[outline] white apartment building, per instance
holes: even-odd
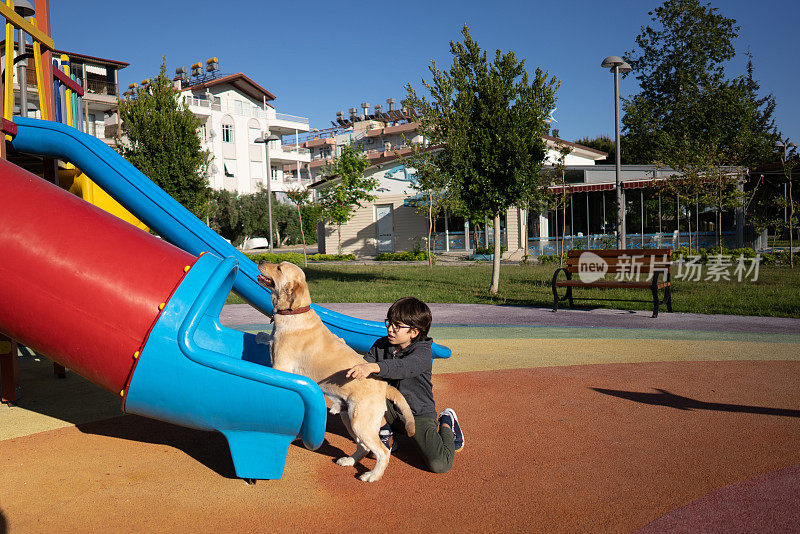
[[[195,64],[192,78],[179,71],[174,81],[189,109],[202,121],[201,136],[204,146],[214,156],[210,168],[209,185],[215,189],[224,189],[242,194],[254,193],[267,186],[267,179],[271,180],[270,187],[279,199],[281,192],[307,185],[310,181],[308,176],[302,176],[301,167],[311,161],[309,148],[298,146],[299,135],[309,132],[309,122],[307,118],[278,113],[271,103],[277,97],[244,74],[216,75],[213,69],[210,75],[203,75]],[[279,137],[290,136],[296,141],[290,145],[284,145],[280,139],[269,143],[270,169],[267,169],[266,151],[263,143],[256,143],[255,139],[263,136],[266,131]]]

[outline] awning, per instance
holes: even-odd
[[[612,190],[616,188],[614,183],[594,183],[592,184],[568,184],[564,187],[560,186],[553,186],[548,188],[548,192],[552,194],[562,194],[565,188],[568,194],[577,193]]]
[[[564,188],[568,194],[577,193],[614,190],[617,185],[614,183],[593,183],[589,184],[568,184],[564,187],[560,186],[552,186],[547,189],[552,194],[562,194]],[[648,178],[650,179],[632,180],[627,180],[619,182],[623,189],[639,189],[652,186],[656,182],[662,182],[666,178],[656,178],[658,179]]]

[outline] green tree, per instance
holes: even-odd
[[[296,205],[300,225],[299,223],[303,247],[304,263],[304,267],[307,267],[307,258],[305,233],[303,229],[302,214],[302,208],[308,201],[312,190],[301,188],[291,189],[286,191],[287,197]]]
[[[441,150],[433,150],[420,144],[412,144],[411,154],[405,158],[406,165],[414,169],[414,181],[411,187],[425,196],[426,201],[417,205],[417,212],[425,215],[428,220],[427,250],[429,267],[435,263],[433,236],[435,222],[438,217],[454,207],[457,201],[450,193],[450,177],[443,171],[439,161],[441,154]]]
[[[675,147],[675,151],[667,160],[676,172],[665,180],[656,183],[657,189],[667,196],[677,196],[685,206],[712,207],[715,212],[715,234],[717,247],[722,247],[721,234],[722,212],[744,206],[745,193],[739,189],[739,171],[734,168],[720,166],[724,161],[723,156],[712,149],[699,143],[695,145],[680,144]],[[691,217],[687,217],[690,242],[691,244]]]
[[[179,101],[176,91],[166,75],[166,63],[163,57],[160,72],[147,86],[142,86],[134,97],[128,97],[118,102],[122,124],[122,138],[117,138],[123,156],[173,198],[200,218],[206,218],[210,192],[207,179],[207,172],[210,156],[202,147],[198,131],[200,122],[183,102]]]
[[[794,168],[797,164],[796,157],[797,144],[793,143],[792,144],[788,138],[781,141],[779,147],[782,167],[788,187],[786,205],[788,209],[788,216],[786,221],[789,237],[789,264],[792,269],[794,266],[794,229],[797,224],[797,220],[795,216],[793,196],[793,172]]]
[[[241,207],[237,193],[223,189],[221,190],[212,190],[210,194],[210,203],[211,207],[208,211],[208,225],[219,235],[235,244],[239,242],[243,234],[242,231],[243,226],[240,219],[240,211]]]
[[[607,164],[615,164],[616,159],[615,154],[615,140],[609,136],[605,135],[600,135],[593,138],[586,137],[576,140],[576,143],[584,146],[605,152],[609,154],[604,161],[598,163]],[[624,138],[621,143],[624,147]],[[624,160],[620,162],[624,164]]]
[[[518,61],[514,53],[496,50],[493,61],[489,62],[486,54],[470,36],[467,25],[462,28],[463,42],[450,42],[453,63],[449,70],[439,70],[434,60],[429,67],[431,81],[422,80],[422,84],[431,96],[420,97],[410,83],[406,85],[408,95],[404,104],[421,117],[421,130],[432,143],[443,145],[440,167],[452,178],[453,187],[472,220],[490,216],[494,221],[494,256],[490,293],[496,294],[499,286],[501,245],[500,218],[512,205],[527,208],[542,204],[544,192],[541,168],[546,155],[546,148],[542,138],[549,130],[547,120],[555,104],[558,81],[537,67],[532,80],[525,68],[525,61]]]
[[[325,169],[324,178],[328,179],[330,184],[322,190],[319,202],[324,218],[337,225],[338,243],[338,254],[342,255],[341,238],[341,226],[350,220],[355,213],[355,209],[362,206],[361,202],[370,202],[377,196],[370,194],[378,185],[377,179],[364,177],[364,172],[369,165],[367,158],[350,145],[345,145],[342,149],[341,154]]]
[[[649,14],[654,25],[645,27],[635,40],[637,48],[625,54],[642,91],[625,101],[623,157],[627,162],[641,164],[666,161],[676,149],[692,158],[691,150],[699,147],[702,153],[715,152],[731,164],[753,166],[764,161],[776,139],[776,133],[771,118],[774,102],[771,96],[761,98],[756,94],[759,88],[752,76],[752,60],[749,64],[747,75],[730,80],[726,76],[724,67],[735,55],[733,41],[737,38],[739,29],[734,19],[723,16],[718,10],[697,0],[668,0]]]
[[[561,242],[561,251],[559,255],[559,266],[563,266],[565,247],[566,223],[566,207],[570,201],[571,191],[569,193],[566,183],[566,157],[573,151],[569,146],[560,142],[556,142],[558,156],[553,168],[553,175],[555,179],[559,183],[561,190],[561,194],[555,199],[549,199],[556,209],[562,209],[561,218],[562,223]],[[572,231],[574,235],[574,228]]]

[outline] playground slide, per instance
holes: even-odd
[[[91,180],[77,168],[71,165],[71,168],[59,170],[59,181],[58,185],[86,201],[123,220],[145,231],[149,230],[147,226],[137,219]]]
[[[255,343],[254,335],[226,328],[219,323],[219,315],[237,274],[237,260],[206,253],[198,258],[141,230],[4,160],[0,160],[0,252],[0,331],[121,397],[124,411],[198,429],[220,431],[227,439],[237,475],[244,478],[281,478],[289,445],[299,433],[309,448],[319,448],[324,438],[327,406],[318,384],[304,377],[278,371],[268,366],[268,348]]]
[[[73,163],[122,205],[166,240],[196,256],[208,250],[221,257],[235,257],[240,266],[232,289],[256,308],[271,316],[273,312],[269,291],[257,283],[258,266],[203,223],[145,176],[126,160],[101,141],[68,126],[59,123],[28,118],[14,117],[17,133],[13,141],[14,148],[21,152],[54,157]],[[312,305],[328,328],[357,350],[367,351],[377,339],[385,335],[385,328],[382,322],[362,320],[337,313],[317,305]],[[433,357],[447,358],[451,355],[450,348],[434,344]]]

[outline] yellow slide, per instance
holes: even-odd
[[[86,201],[123,220],[145,231],[149,231],[149,228],[121,205],[77,168],[69,163],[66,169],[59,169],[59,186],[80,197]]]

